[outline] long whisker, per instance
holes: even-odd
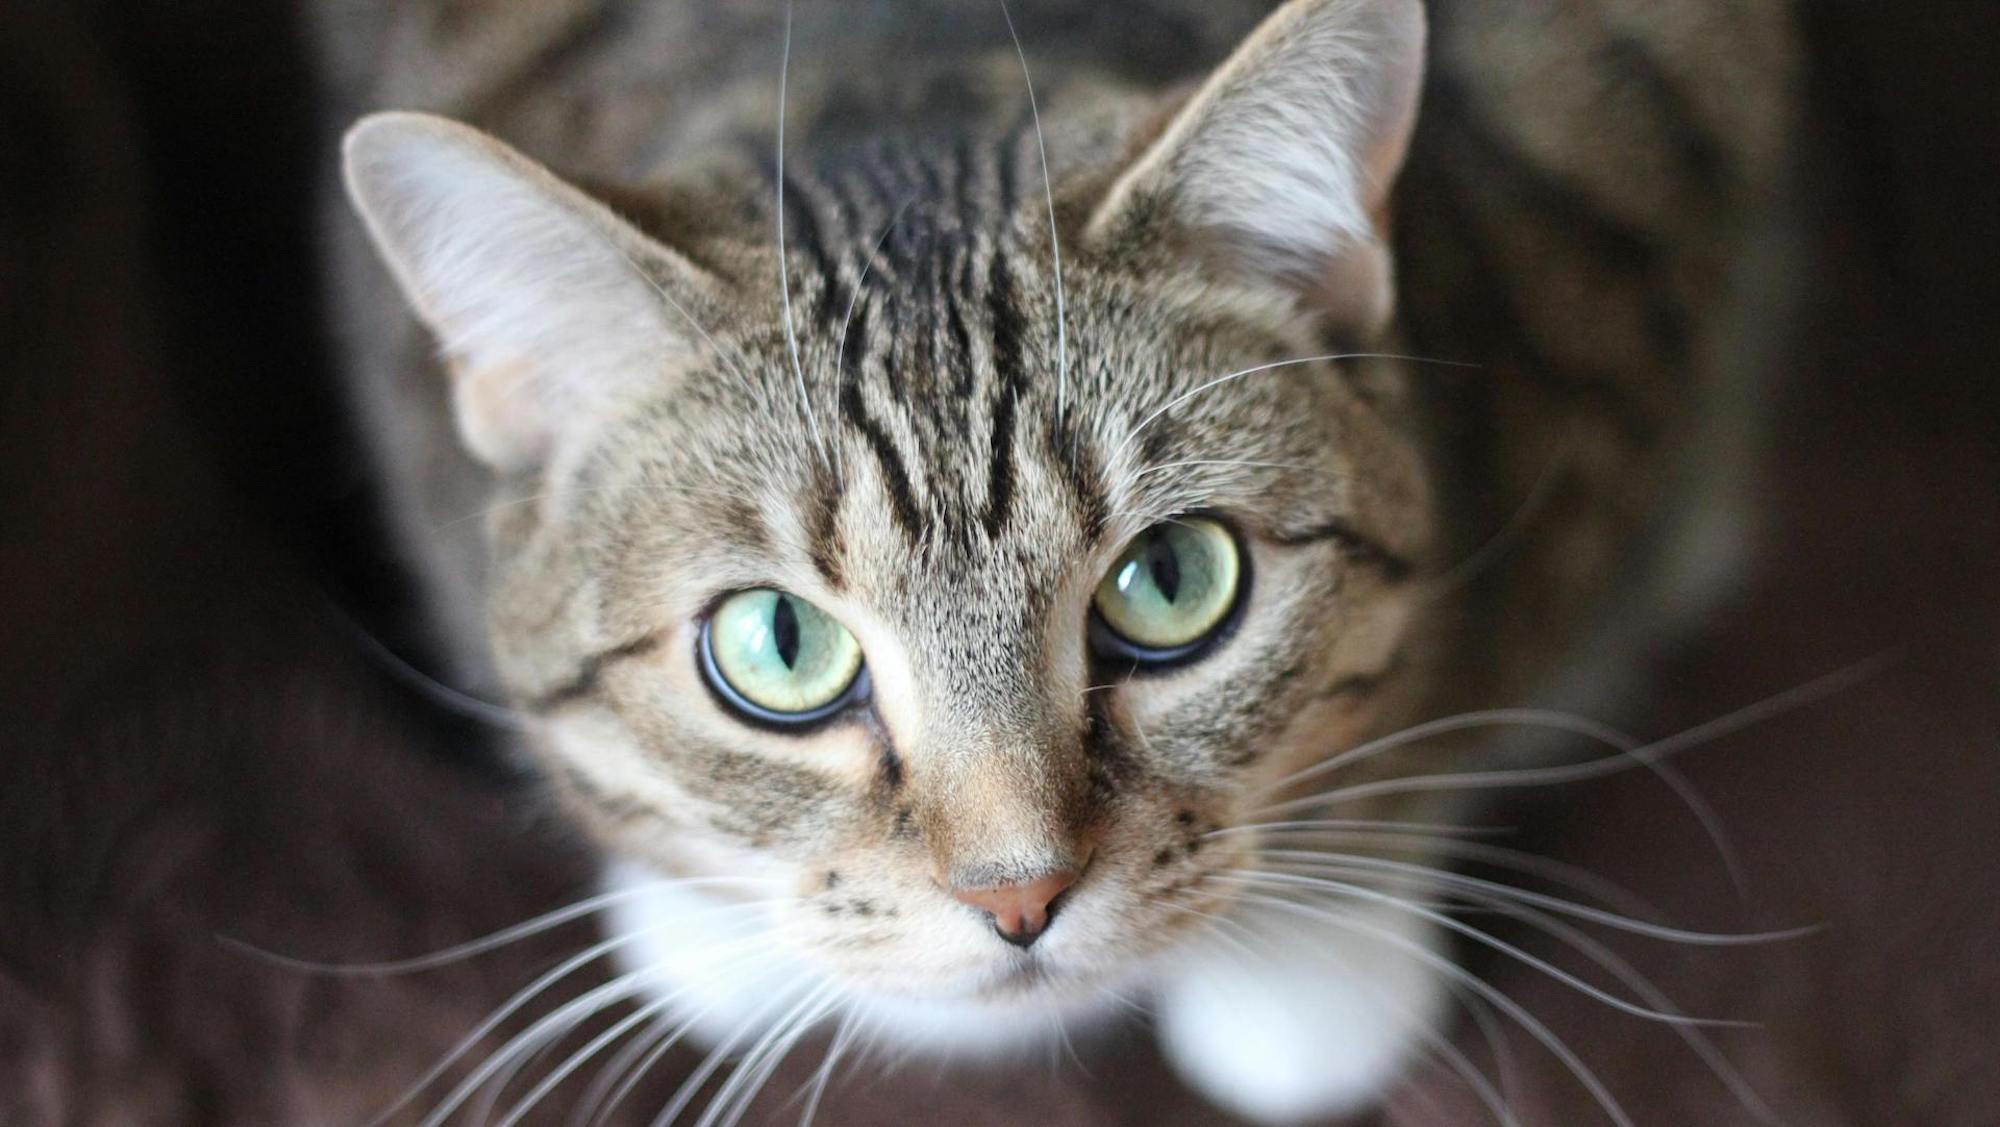
[[[854,1014],[849,1013],[841,1019],[825,1057],[813,1076],[799,1123],[799,1127],[811,1127],[838,1063],[856,1035],[857,1027]]]
[[[848,337],[861,295],[875,263],[888,239],[917,198],[913,195],[904,200],[884,225],[863,261],[852,288],[848,305],[843,316],[834,351],[830,360],[834,373],[830,383],[830,395],[837,406],[843,379]],[[834,452],[837,464],[842,457],[840,443],[836,440],[834,444]],[[837,469],[837,476],[844,476],[844,470]]]
[[[1685,805],[1710,840],[1740,896],[1747,886],[1739,858],[1716,812],[1682,776],[1653,757],[1639,754],[1647,747],[1639,740],[1600,722],[1565,713],[1541,709],[1500,709],[1465,713],[1420,724],[1362,744],[1329,759],[1302,769],[1262,789],[1264,794],[1386,752],[1409,743],[1452,732],[1485,727],[1520,726],[1550,729],[1583,736],[1615,748],[1622,754],[1602,761],[1622,767],[1643,766],[1662,780]],[[1258,813],[1269,814],[1309,808],[1334,801],[1334,795],[1352,798],[1351,794],[1339,791],[1308,796],[1264,807]],[[1401,779],[1380,781],[1385,785],[1438,776],[1406,776]],[[1568,771],[1575,768],[1564,767],[1527,770]],[[1524,779],[1513,785],[1543,785]],[[1419,786],[1407,789],[1433,789]]]
[[[599,1119],[597,1113],[606,1106],[607,1099],[614,1089],[619,1089],[620,1080],[626,1076],[636,1062],[663,1039],[672,1036],[677,1023],[675,1015],[663,1014],[656,1018],[651,1026],[632,1038],[600,1068],[592,1082],[572,1108],[566,1122],[572,1127],[585,1127]],[[692,1020],[698,1020],[708,1012],[705,1006]]]
[[[494,1011],[461,1040],[391,1104],[370,1121],[369,1127],[376,1127],[412,1101],[439,1078],[453,1064],[493,1032],[510,1016],[551,986],[587,964],[657,930],[644,929],[610,937],[565,960],[537,978]],[[759,904],[726,906],[735,909],[763,906]]]
[[[786,152],[785,139],[788,78],[793,29],[793,2],[786,1],[777,113],[775,167],[777,267],[780,279],[784,329],[801,404],[815,445],[824,457],[826,449],[806,387],[794,319],[787,255],[785,223],[785,166]]]
[[[1385,359],[1419,363],[1432,363],[1456,367],[1475,368],[1479,365],[1399,354],[1352,352],[1298,357],[1249,367],[1211,379],[1173,398],[1143,418],[1121,441],[1106,460],[1107,465],[1116,465],[1120,454],[1152,423],[1172,409],[1213,388],[1257,373],[1304,364],[1352,359]]]
[[[1520,919],[1576,949],[1613,975],[1650,1005],[1669,1012],[1678,1012],[1671,1000],[1651,981],[1601,943],[1575,928],[1534,909],[1497,904],[1501,911]],[[1777,1122],[1776,1115],[1729,1060],[1698,1028],[1675,1026],[1674,1031],[1751,1114],[1761,1122]]]
[[[539,934],[633,897],[651,894],[666,888],[730,886],[755,886],[766,883],[755,878],[717,876],[656,881],[599,894],[478,938],[423,955],[394,960],[353,963],[335,963],[303,959],[262,948],[235,937],[217,934],[216,941],[278,966],[300,972],[339,977],[379,977],[424,971],[457,962]],[[716,907],[749,907],[770,901],[753,901]]]
[[[499,1127],[511,1127],[527,1115],[537,1103],[582,1065],[632,1029],[669,1009],[685,991],[678,991],[640,1007],[605,1030],[577,1050],[549,1073],[514,1106],[500,1122]]]
[[[1890,649],[1656,742],[1640,744],[1623,754],[1569,766],[1449,775],[1427,775],[1383,782],[1398,783],[1432,779],[1499,779],[1493,785],[1543,785],[1592,779],[1669,756],[1825,698],[1878,674],[1902,655],[1900,649]],[[1533,709],[1475,711],[1429,722],[1363,744],[1284,778],[1265,789],[1274,790],[1326,773],[1415,739],[1470,728],[1498,726],[1537,726],[1572,732],[1618,748],[1634,738],[1606,725],[1570,714]],[[1336,793],[1345,797],[1384,792],[1350,788]],[[1276,812],[1306,800],[1269,807],[1263,812]],[[1326,801],[1328,796],[1309,796],[1316,801]]]
[[[1362,783],[1267,808],[1268,812],[1389,794],[1436,790],[1549,786],[1592,780],[1613,775],[1636,766],[1643,766],[1821,699],[1879,672],[1896,654],[1880,655],[1659,741],[1638,745],[1627,752],[1568,766],[1420,775]],[[1590,722],[1572,718],[1545,726],[1564,727],[1583,733]]]
[[[1295,819],[1261,822],[1245,822],[1217,828],[1200,835],[1204,840],[1251,833],[1260,835],[1273,832],[1330,830],[1401,835],[1447,837],[1499,836],[1517,832],[1511,827],[1484,827],[1453,824],[1354,818],[1350,819]]]
[[[1708,946],[1747,946],[1789,941],[1815,934],[1821,929],[1812,926],[1756,933],[1716,933],[1676,928],[1639,920],[1559,898],[1446,870],[1382,858],[1341,854],[1322,854],[1299,850],[1272,850],[1263,854],[1275,860],[1295,862],[1309,868],[1332,868],[1397,873],[1441,882],[1456,890],[1471,890],[1508,899],[1648,938],[1687,945]]]
[[[648,981],[659,976],[657,968],[646,968],[620,977],[585,994],[543,1018],[512,1039],[463,1082],[425,1124],[429,1127],[442,1123],[465,1095],[478,1088],[505,1059],[528,1049],[537,1038],[559,1038],[596,1013],[645,989]],[[783,936],[775,931],[746,936],[721,946],[729,964],[743,963],[776,949]],[[566,1062],[561,1075],[538,1086],[529,1098],[529,1106],[552,1089],[573,1066]],[[689,984],[669,992],[659,1003],[670,1004],[693,990]],[[513,1123],[527,1110],[517,1106],[507,1122]],[[655,928],[636,933],[632,936],[659,930]]]
[[[748,1015],[726,1039],[717,1044],[685,1079],[669,1102],[653,1120],[651,1127],[666,1127],[675,1121],[688,1104],[721,1066],[728,1054],[766,1018],[785,1002],[789,995],[777,993]]]
[[[321,608],[333,625],[363,649],[367,655],[397,679],[451,713],[506,731],[527,731],[538,727],[539,718],[481,698],[446,683],[418,668],[368,630],[331,595],[322,592]]]
[[[509,1054],[506,1064],[484,1086],[484,1092],[476,1102],[468,1102],[464,1107],[463,1121],[486,1127],[500,1102],[519,1074],[537,1064],[579,1026],[590,1019],[594,1014],[582,1014],[562,1026],[525,1039],[518,1052]]]
[[[470,522],[484,519],[502,511],[559,497],[567,497],[604,492],[617,486],[596,486],[592,487],[567,487],[540,491],[524,496],[507,499],[445,521],[436,525],[434,530],[441,533]]]
[[[1367,935],[1401,950],[1410,957],[1465,986],[1506,1014],[1551,1052],[1585,1088],[1618,1127],[1634,1127],[1632,1120],[1601,1080],[1582,1061],[1571,1048],[1515,1000],[1442,957],[1407,939],[1339,913],[1294,902],[1278,896],[1251,894],[1244,899],[1304,915],[1337,927]]]
[[[1064,289],[1060,243],[1049,164],[1037,102],[1025,52],[1006,0],[999,0],[1000,7],[1019,59],[1027,92],[1045,186],[1055,287],[1058,327],[1058,416],[1066,415],[1067,365],[1066,301]]]
[[[1516,708],[1478,710],[1432,719],[1362,743],[1333,756],[1300,769],[1260,788],[1259,794],[1278,792],[1416,742],[1456,732],[1489,728],[1523,727],[1545,729],[1578,735],[1615,748],[1638,743],[1636,739],[1608,725],[1587,718],[1545,709]],[[1284,813],[1317,805],[1320,796],[1314,795],[1259,808],[1258,814]]]
[[[1310,472],[1311,468],[1295,464],[1233,459],[1186,459],[1149,465],[1132,475],[1136,478],[1172,469],[1194,467],[1233,467],[1275,469],[1299,472]]]
[[[1218,874],[1218,879],[1238,880],[1257,885],[1314,889],[1363,900],[1418,916],[1508,956],[1557,981],[1622,1012],[1666,1024],[1682,1024],[1731,1027],[1747,1027],[1755,1024],[1725,1019],[1694,1018],[1652,1009],[1628,1000],[1596,986],[1515,945],[1436,910],[1417,905],[1404,898],[1376,891],[1354,883],[1288,873],[1267,872]]]
[[[837,1007],[837,986],[830,982],[820,986],[776,1024],[773,1029],[747,1056],[716,1099],[712,1100],[696,1127],[736,1127],[782,1062],[805,1035]]]
[[[1493,1081],[1477,1068],[1470,1059],[1444,1036],[1425,1025],[1417,1025],[1418,1035],[1460,1079],[1502,1127],[1519,1127],[1519,1120],[1513,1113],[1506,1099],[1496,1088]]]
[[[1418,1036],[1436,1050],[1504,1127],[1516,1127],[1517,1121],[1507,1107],[1507,1102],[1476,1067],[1444,1037],[1426,1026],[1417,1026]],[[1263,942],[1263,937],[1241,923],[1226,916],[1201,910],[1164,896],[1155,896],[1153,900],[1173,909],[1196,916],[1208,922],[1207,936],[1227,943],[1250,964],[1264,959],[1243,942],[1222,932],[1222,927],[1233,927],[1253,941]]]
[[[645,988],[645,982],[659,972],[649,968],[620,976],[585,993],[538,1020],[512,1038],[463,1080],[422,1121],[423,1127],[439,1127],[449,1119],[452,1113],[520,1053],[529,1051],[551,1033],[559,1036],[582,1020],[610,1005],[636,994]]]
[[[917,197],[911,195],[902,202],[879,233],[863,263],[850,294],[850,301],[843,317],[836,345],[833,362],[837,367],[846,353],[846,342],[859,299],[874,265],[888,239]]]
[[[1423,852],[1430,855],[1476,861],[1541,878],[1557,886],[1593,898],[1635,919],[1658,918],[1665,915],[1658,907],[1619,884],[1583,868],[1521,850],[1448,838],[1428,839],[1413,836],[1407,839],[1367,838],[1363,839],[1373,855],[1399,849]],[[1310,835],[1310,843],[1327,842],[1336,843],[1347,835],[1340,832]],[[1280,842],[1308,836],[1301,832],[1282,832],[1271,835]]]
[[[607,1121],[615,1109],[637,1086],[658,1062],[717,1007],[711,1004],[686,1016],[677,1026],[670,1023],[653,1035],[652,1045],[638,1051],[644,1055],[636,1065],[632,1065],[607,1098],[603,1099],[593,1120],[597,1122]]]
[[[1481,545],[1451,567],[1423,581],[1417,594],[1419,602],[1432,602],[1473,581],[1520,540],[1535,518],[1555,494],[1555,487],[1561,480],[1560,471],[1569,461],[1574,442],[1566,439],[1553,453],[1523,500],[1498,530]]]
[[[1496,1085],[1503,1109],[1512,1107],[1510,1093],[1515,1090],[1513,1064],[1506,1040],[1505,1029],[1500,1026],[1486,1001],[1467,991],[1459,982],[1450,982],[1449,986],[1464,1011],[1477,1028],[1493,1060]]]
[[[664,302],[686,322],[709,348],[719,363],[725,364],[753,397],[762,398],[748,371],[745,357],[740,347],[733,345],[726,350],[701,322],[622,247],[607,239],[603,242],[622,258],[634,272],[645,281]]]

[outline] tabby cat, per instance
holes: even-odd
[[[367,115],[345,137],[345,189],[365,228],[340,227],[337,284],[356,391],[430,608],[463,680],[503,693],[521,717],[520,752],[605,854],[607,949],[631,972],[604,996],[762,1064],[816,1028],[938,1055],[1004,1052],[1146,1007],[1179,1074],[1224,1109],[1276,1123],[1356,1109],[1380,1094],[1447,1019],[1449,917],[1431,909],[1442,842],[1487,784],[1545,754],[1496,713],[1410,730],[1463,711],[1608,692],[1644,637],[1696,605],[1740,537],[1729,520],[1770,269],[1791,102],[1788,15],[1777,2],[1295,0],[1285,3],[904,0],[696,3],[691,0],[324,0],[321,39],[338,105]]]

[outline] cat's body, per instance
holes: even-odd
[[[1302,787],[1284,781],[1374,737],[1462,709],[1526,704],[1568,675],[1603,681],[1662,610],[1678,614],[1708,542],[1747,427],[1740,405],[1761,243],[1782,169],[1790,52],[1781,8],[1709,4],[1447,5],[1431,9],[1427,81],[1410,136],[1425,28],[1414,5],[1364,2],[1267,4],[1015,5],[1036,104],[998,3],[800,3],[792,17],[778,147],[785,4],[325,4],[331,71],[353,108],[420,109],[473,123],[583,186],[623,221],[477,135],[413,117],[383,119],[350,142],[350,183],[408,294],[448,346],[458,398],[357,233],[337,243],[358,394],[383,452],[409,549],[464,674],[493,681],[535,719],[528,743],[569,808],[632,870],[760,883],[781,907],[729,916],[714,884],[627,895],[613,916],[641,992],[698,1020],[716,1042],[839,1012],[896,1041],[944,1051],[1048,1036],[1048,1017],[1115,1013],[1114,992],[1151,1001],[1182,1074],[1229,1107],[1276,1120],[1353,1105],[1379,1090],[1442,1012],[1434,927],[1390,902],[1365,863],[1341,898],[1284,904],[1261,853],[1320,841],[1238,827],[1285,818],[1450,820],[1465,793],[1396,784],[1521,753],[1496,728],[1361,755]],[[1120,547],[1166,520],[1216,515],[1244,553],[1242,603],[1192,664],[1110,673],[1085,638],[1092,589]],[[772,588],[805,597],[857,637],[867,672],[849,719],[792,733],[731,717],[701,656],[727,593]],[[1021,955],[985,930],[989,893],[1059,880],[1062,919]],[[1333,786],[1374,788],[1322,806],[1268,803]]]

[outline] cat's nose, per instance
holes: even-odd
[[[988,913],[998,934],[1008,942],[1023,948],[1031,946],[1047,928],[1053,913],[1051,907],[1056,898],[1076,881],[1078,873],[1070,870],[1062,870],[1030,881],[983,888],[954,889],[951,894],[961,902]]]

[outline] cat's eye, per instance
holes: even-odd
[[[1190,517],[1159,524],[1134,538],[1121,553],[1095,591],[1093,645],[1101,656],[1150,665],[1176,663],[1196,655],[1224,630],[1238,602],[1244,567],[1238,542],[1229,529],[1213,519]]]
[[[771,587],[734,592],[717,604],[702,626],[699,641],[700,666],[711,688],[742,715],[767,724],[794,726],[822,720],[850,704],[864,687],[862,650],[853,635],[831,616],[804,599]]]

